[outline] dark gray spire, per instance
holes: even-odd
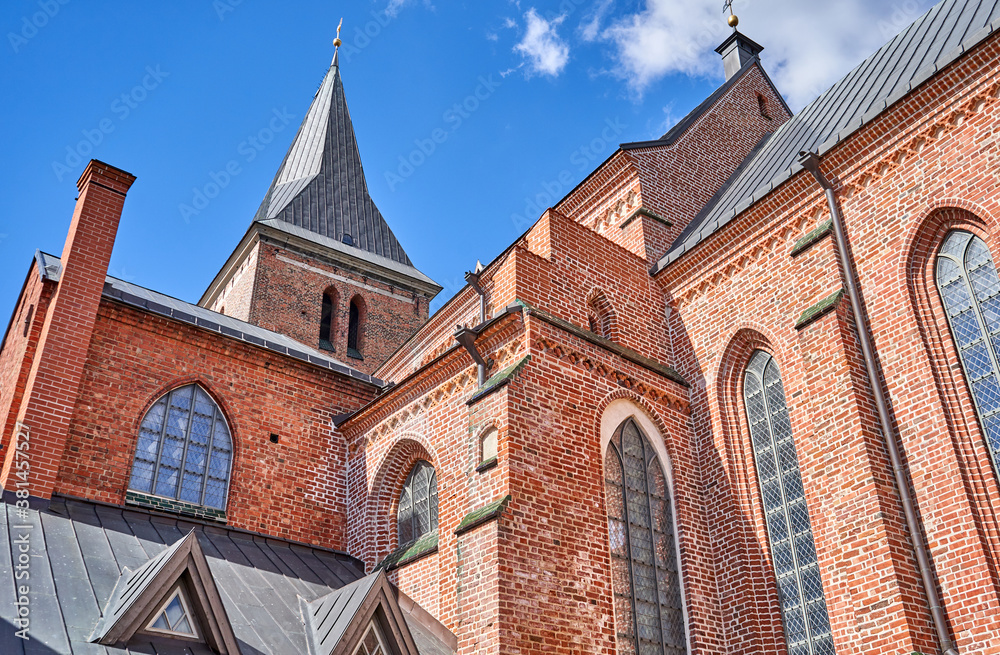
[[[413,265],[369,195],[354,131],[347,105],[338,65],[335,57],[255,217],[255,221],[279,220],[408,266]]]

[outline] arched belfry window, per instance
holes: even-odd
[[[361,350],[363,311],[362,301],[357,295],[351,300],[349,310],[348,339],[347,354],[356,358],[361,358]]]
[[[399,500],[397,512],[398,540],[400,547],[416,542],[423,536],[438,531],[438,502],[436,473],[432,465],[424,460],[419,460],[412,468],[404,484]]]
[[[966,231],[956,230],[948,234],[939,251],[936,266],[936,281],[981,425],[995,469],[1000,475],[1000,281],[988,248],[982,239]]]
[[[171,391],[156,401],[146,414],[141,423],[129,488],[136,491],[217,509],[225,509],[232,456],[232,442],[229,428],[219,407],[199,385],[191,384]]]
[[[789,655],[831,655],[835,654],[825,599],[794,441],[779,369],[773,357],[764,351],[755,351],[745,372],[744,395],[773,564],[777,580],[786,641]]]
[[[323,293],[319,343],[320,348],[327,350],[334,350],[335,328],[335,319],[337,307],[337,297],[335,289],[329,289]]]
[[[619,653],[656,653],[679,655],[687,652],[683,607],[670,492],[661,463],[648,439],[631,417],[617,429],[608,446],[605,457],[605,475],[616,633]]]

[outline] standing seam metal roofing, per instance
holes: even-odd
[[[411,267],[411,262],[370,196],[367,186],[354,130],[348,109],[336,58],[327,73],[254,219],[259,222],[275,219],[304,228],[316,234],[343,242],[345,235],[349,235],[354,247]]]
[[[321,367],[381,388],[387,386],[384,381],[354,369],[318,350],[307,346],[289,337],[213,311],[107,275],[102,294],[105,298],[207,330]],[[58,282],[61,272],[61,259],[40,251],[35,255],[41,274],[45,279]]]
[[[313,602],[364,578],[363,564],[349,555],[228,528],[164,516],[141,509],[116,507],[82,500],[54,497],[47,509],[22,510],[7,501],[0,502],[0,528],[5,536],[0,549],[0,571],[13,572],[22,534],[28,534],[30,584],[29,641],[15,636],[17,583],[11,574],[0,585],[0,652],[4,655],[211,655],[211,651],[204,645],[138,634],[126,648],[90,643],[91,635],[114,592],[125,567],[136,571],[158,556],[194,529],[243,655],[308,653],[308,630],[301,612],[301,602]],[[433,635],[413,612],[404,611],[404,617],[417,642],[420,655],[455,655],[449,646]]]
[[[692,249],[802,169],[796,158],[801,150],[816,151],[823,154],[879,115],[883,111],[1000,28],[1000,0],[973,2],[958,0],[944,0],[921,17],[775,131],[735,172],[723,189],[682,232],[672,246],[651,271],[655,274]]]

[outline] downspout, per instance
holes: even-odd
[[[476,292],[480,298],[480,316],[479,321],[480,325],[486,322],[486,293],[480,284],[480,276],[483,269],[481,265],[477,261],[477,266],[475,272],[466,272],[465,277],[466,281]],[[478,386],[482,387],[485,382],[485,364],[479,363],[477,366],[477,376]]]
[[[952,642],[922,530],[910,492],[910,481],[907,472],[904,468],[897,440],[898,436],[890,418],[885,389],[877,367],[869,327],[865,319],[864,308],[851,260],[848,242],[834,189],[819,167],[820,157],[815,153],[803,151],[799,156],[799,163],[813,175],[825,193],[831,217],[835,241],[865,363],[867,375],[875,400],[882,433],[893,468],[896,488],[902,503],[909,533],[940,646],[945,655],[958,655],[958,651]]]

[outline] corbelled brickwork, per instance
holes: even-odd
[[[43,445],[34,493],[80,496],[119,505],[135,502],[271,535],[347,550],[372,570],[383,567],[398,587],[457,636],[459,654],[616,653],[616,623],[604,464],[613,432],[630,418],[645,432],[668,481],[688,647],[692,655],[786,653],[785,630],[743,390],[746,365],[759,349],[772,354],[780,372],[837,655],[941,653],[866,371],[831,231],[826,199],[808,172],[794,175],[661,271],[649,269],[761,139],[789,117],[759,64],[751,64],[671,143],[641,144],[618,152],[481,273],[487,317],[472,345],[491,363],[482,387],[470,354],[454,340],[455,325],[480,325],[479,296],[468,286],[428,320],[433,285],[403,284],[385,270],[349,265],[331,253],[248,236],[208,299],[213,308],[317,347],[324,290],[336,300],[331,356],[392,383],[386,388],[100,297],[125,176],[95,162],[82,182],[108,179],[81,194],[58,286],[31,269],[0,355],[0,414],[8,489],[14,424],[25,420]],[[1000,262],[1000,38],[994,35],[823,155],[821,167],[835,184],[907,474],[947,616],[947,630],[962,655],[1000,655],[1000,488],[934,280],[935,253],[950,230],[960,228],[980,236]],[[195,382],[201,384],[223,410],[236,444],[229,501],[224,515],[127,490],[142,415],[168,390]],[[421,459],[435,467],[439,529],[414,544],[400,544],[396,516],[407,475]],[[348,306],[354,296],[362,303],[361,361],[346,356]],[[483,466],[481,436],[497,430],[497,459]]]

